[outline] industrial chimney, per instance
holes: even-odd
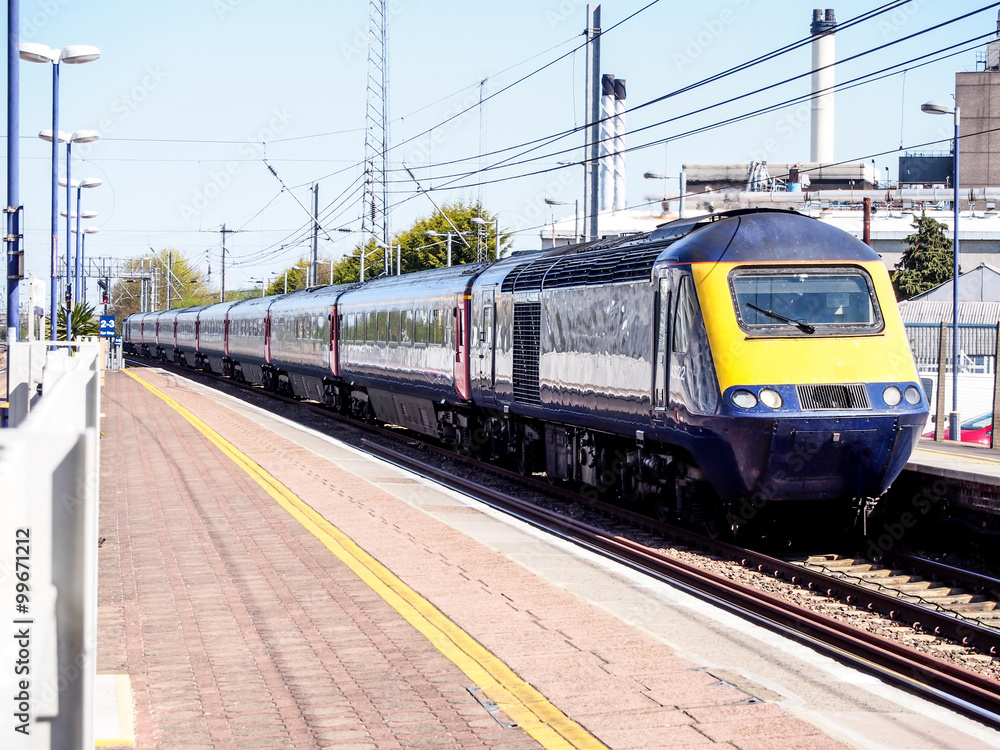
[[[615,78],[613,74],[603,74],[602,81],[600,140],[600,181],[601,191],[600,212],[605,213],[614,210],[615,170],[615,158],[614,154],[615,144],[616,111],[615,92]]]
[[[833,161],[834,107],[833,87],[835,83],[835,35],[836,21],[833,9],[814,9],[811,27],[812,41],[812,76],[811,142],[810,157],[811,162],[829,163]]]
[[[626,128],[626,80],[618,78],[614,80],[615,101],[614,174],[615,178],[614,193],[614,203],[613,207],[614,211],[624,210],[626,206],[625,142]]]

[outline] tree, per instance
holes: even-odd
[[[917,232],[905,238],[908,246],[896,267],[892,276],[893,287],[899,300],[908,299],[951,279],[953,275],[954,257],[952,249],[952,243],[945,234],[946,225],[922,214],[920,218],[914,218],[913,227]]]
[[[165,248],[157,252],[152,252],[141,258],[134,259],[126,265],[123,278],[118,279],[111,288],[109,313],[122,318],[141,310],[142,278],[146,278],[150,295],[149,304],[151,310],[166,309],[169,295],[169,307],[176,308],[207,304],[218,301],[217,294],[210,291],[200,271],[176,250]]]
[[[84,301],[79,301],[73,307],[69,317],[71,333],[73,340],[89,336],[98,337],[100,333],[99,317],[94,307]],[[67,340],[66,332],[67,316],[65,306],[60,305],[57,312],[57,320],[56,339],[62,341]],[[51,318],[46,318],[45,325],[45,339],[50,341],[51,333]]]
[[[510,245],[511,233],[501,233],[499,243],[494,231],[495,215],[484,209],[480,203],[465,204],[460,201],[442,206],[443,214],[437,211],[430,217],[417,220],[411,228],[397,235],[391,242],[392,246],[400,245],[402,249],[400,266],[403,274],[447,265],[447,232],[455,232],[448,218],[460,232],[470,234],[464,238],[452,236],[452,264],[457,265],[475,262],[478,254],[478,242],[483,239],[486,259],[492,260],[502,256]],[[350,283],[359,280],[361,246],[357,246],[352,253],[339,261],[334,268],[333,283]],[[385,251],[377,247],[373,239],[365,244],[365,278],[372,278],[382,274],[385,266]],[[394,255],[390,260],[390,271],[395,274],[396,261]],[[486,225],[473,223],[472,219],[478,217],[485,221]],[[427,236],[427,232],[434,232],[442,236]]]
[[[287,291],[290,292],[306,288],[309,275],[310,260],[303,258],[297,261],[294,265],[286,269],[273,280],[266,290],[267,296],[282,294],[285,292],[285,279],[287,273]]]

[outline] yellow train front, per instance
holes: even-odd
[[[769,503],[835,501],[858,510],[883,493],[905,465],[929,412],[885,267],[876,253],[849,234],[797,213],[769,212],[737,213],[686,235],[671,247],[660,278],[676,276],[681,285],[660,281],[675,295],[682,296],[686,276],[695,290],[687,313],[678,309],[670,347],[664,340],[664,408],[658,421],[660,436],[683,447],[701,474],[709,478],[737,524],[750,520]],[[688,342],[677,342],[678,320],[686,314],[690,317]]]

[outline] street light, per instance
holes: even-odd
[[[78,265],[77,280],[78,284],[77,295],[77,299],[86,302],[86,290],[84,273],[83,272],[85,260],[85,240],[87,235],[99,233],[99,227],[85,227],[81,231],[78,220],[77,227],[74,231],[77,236],[77,245],[79,249],[77,260]],[[89,218],[86,214],[95,212],[84,212],[84,218]]]
[[[66,176],[65,180],[59,179],[59,185],[66,187],[66,204],[68,212],[71,203],[71,189],[74,183],[71,178],[71,148],[73,143],[88,143],[98,140],[100,136],[99,132],[92,130],[82,130],[67,134],[62,131],[58,131],[58,141],[66,143],[67,147],[67,155]],[[71,217],[67,214],[66,233],[66,272],[67,294],[67,310],[71,309],[77,297],[76,291],[73,285],[73,279],[79,276],[79,268],[76,268],[76,274],[71,274],[72,255],[70,251],[71,241]],[[53,142],[53,130],[44,130],[39,133],[40,138],[48,142]],[[78,260],[80,248],[77,244],[76,255]],[[79,213],[79,199],[77,209]],[[101,184],[98,179],[97,184]]]
[[[60,179],[59,184],[63,187],[69,182],[69,187],[77,188],[76,203],[76,227],[75,232],[77,236],[74,269],[74,277],[76,281],[74,289],[74,299],[85,299],[85,285],[83,279],[83,253],[81,241],[80,218],[94,218],[98,214],[93,211],[87,211],[81,212],[81,193],[83,188],[94,188],[102,185],[102,180],[98,178],[87,178],[69,181]],[[91,142],[75,138],[81,133],[93,133],[95,137],[91,140],[96,140],[97,135],[96,131],[81,131],[74,133],[71,142]],[[68,151],[67,163],[69,164],[69,153]]]
[[[574,233],[574,241],[579,242],[579,199],[574,200],[575,208]],[[544,202],[551,207],[559,205],[570,205],[569,201],[562,201],[550,198],[545,198]],[[552,218],[552,240],[554,246],[555,240],[554,213],[554,207],[551,214]]]
[[[464,237],[473,236],[474,233],[470,232],[453,232],[439,233],[433,230],[425,231],[425,236],[430,237],[446,237],[447,257],[447,265],[449,268],[452,264],[452,236]]]
[[[56,270],[57,259],[58,205],[58,149],[59,77],[60,63],[80,64],[96,60],[101,56],[98,47],[86,45],[74,45],[61,49],[52,49],[43,44],[27,42],[22,42],[19,46],[19,56],[22,60],[39,63],[51,63],[53,68],[52,89],[52,126],[50,135],[52,144],[51,209],[51,232],[52,238],[50,276],[50,341],[56,341],[57,302],[58,294]],[[69,328],[67,324],[67,341],[69,338]]]
[[[484,257],[477,257],[477,261],[488,260],[488,227],[490,223],[478,216],[470,219],[470,222],[477,225],[483,231],[486,247]],[[495,246],[494,259],[498,259],[500,249],[499,244],[500,240],[499,229],[499,218],[495,217],[493,221],[495,240]]]
[[[938,115],[951,114],[954,118],[953,159],[953,209],[954,213],[953,224],[953,282],[952,359],[953,379],[952,410],[949,416],[949,427],[950,439],[958,441],[962,438],[958,406],[958,335],[959,313],[959,186],[959,138],[960,108],[956,105],[953,109],[938,101],[930,101],[921,105],[921,112]]]
[[[645,179],[666,181],[668,179],[679,179],[678,198],[678,218],[684,218],[684,207],[686,187],[686,179],[684,171],[681,171],[678,177],[672,177],[656,171],[647,171],[642,175]],[[665,186],[664,189],[664,197],[660,199],[665,201]],[[652,196],[647,196],[648,201]]]
[[[287,268],[284,272],[284,294],[288,294],[288,273]],[[282,273],[280,272],[269,272],[276,277]]]

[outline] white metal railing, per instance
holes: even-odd
[[[0,720],[0,747],[15,749],[93,749],[93,691],[96,668],[96,643],[100,385],[101,346],[95,341],[60,343],[53,349],[51,342],[19,342],[10,344],[9,361],[11,376],[11,426],[0,430],[0,650],[0,693],[10,701]]]

